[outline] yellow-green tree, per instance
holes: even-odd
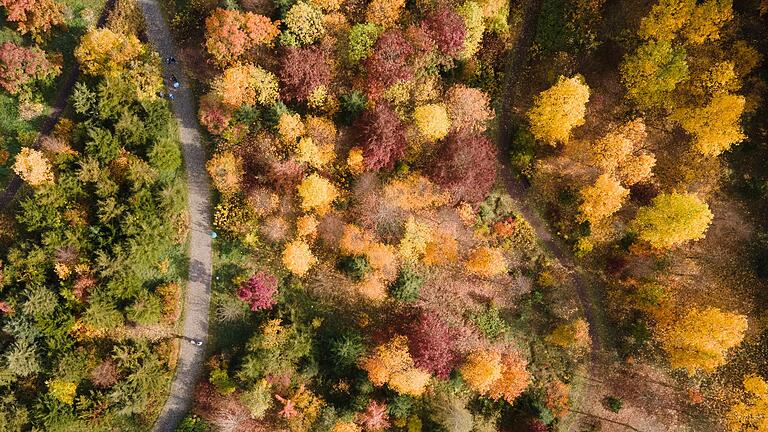
[[[75,55],[84,73],[91,75],[103,75],[120,70],[129,62],[141,55],[144,51],[143,46],[135,36],[116,33],[107,28],[94,28],[84,35],[75,51]]]
[[[620,209],[629,194],[629,190],[623,187],[619,181],[610,174],[603,174],[599,176],[594,184],[587,186],[581,190],[582,203],[579,207],[579,220],[586,221],[595,224],[608,217]]]
[[[756,375],[750,375],[743,378],[744,390],[748,393],[749,397],[746,402],[738,402],[732,406],[726,416],[729,432],[763,432],[768,431],[768,384],[763,378]]]
[[[556,84],[550,88],[540,93],[534,100],[534,105],[528,113],[528,118],[531,124],[531,131],[536,138],[554,145],[558,142],[567,142],[573,128],[584,123],[586,107],[590,94],[589,88],[579,74],[571,78],[560,76]]]
[[[690,375],[699,370],[709,372],[726,363],[725,356],[728,350],[740,344],[747,328],[747,320],[745,316],[721,311],[716,308],[711,307],[701,310],[693,308],[682,317],[661,331],[658,337],[672,367],[685,369]]]
[[[654,198],[651,205],[639,209],[635,218],[631,223],[631,228],[636,232],[639,239],[647,242],[657,248],[668,248],[689,241],[703,238],[713,218],[713,214],[706,203],[693,194],[689,193],[675,193],[663,193]]]
[[[652,40],[643,44],[632,54],[627,57],[621,66],[621,78],[627,90],[628,97],[632,99],[642,109],[663,107],[668,105],[671,92],[675,90],[678,84],[688,79],[689,74],[685,50],[681,47],[675,46],[668,40]]]
[[[745,105],[745,100],[743,96],[726,94],[715,96],[706,106],[678,110],[673,117],[679,122],[683,129],[694,137],[693,146],[699,152],[708,156],[715,156],[730,149],[733,145],[743,140],[745,136],[740,125],[740,121]]]

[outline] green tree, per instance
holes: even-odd
[[[678,84],[686,80],[689,76],[685,50],[681,47],[675,47],[669,40],[652,40],[643,44],[632,54],[626,57],[621,66],[621,76],[629,97],[642,109],[666,107],[669,103],[669,97]]]
[[[654,198],[650,206],[640,208],[630,226],[636,232],[639,239],[647,242],[657,248],[669,248],[691,240],[695,240],[703,238],[713,218],[713,214],[706,203],[693,194],[689,193],[675,193],[661,194]]]

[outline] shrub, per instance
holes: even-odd
[[[35,187],[53,183],[53,174],[51,170],[49,162],[42,152],[24,146],[16,157],[13,167],[14,172],[26,182]]]
[[[603,400],[604,405],[612,412],[619,413],[623,405],[623,401],[621,398],[613,396],[606,396]]]
[[[470,319],[487,338],[494,340],[498,338],[503,333],[509,330],[509,326],[505,320],[500,315],[500,310],[492,305],[482,312],[470,315]]]
[[[396,279],[389,287],[390,295],[395,299],[408,302],[416,300],[418,297],[420,289],[424,282],[424,277],[411,266],[404,266],[401,269]]]
[[[339,259],[339,269],[346,274],[356,282],[362,281],[370,269],[369,263],[365,256],[346,256]]]
[[[252,311],[257,311],[270,308],[278,302],[274,298],[277,293],[277,281],[276,277],[268,273],[261,271],[253,275],[238,288],[237,293],[238,298],[242,301],[248,303]]]

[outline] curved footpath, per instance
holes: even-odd
[[[194,100],[181,67],[177,65],[167,65],[163,61],[166,80],[172,73],[181,78],[182,86],[175,93],[171,106],[179,126],[179,136],[183,154],[188,186],[188,208],[190,229],[188,282],[185,295],[183,337],[207,341],[212,267],[212,246],[210,218],[210,183],[205,169],[206,153],[201,142]],[[194,389],[203,368],[206,344],[199,347],[182,341],[178,363],[168,399],[155,424],[154,430],[160,432],[173,431],[191,406]],[[163,59],[178,54],[162,10],[156,0],[137,0],[145,18],[148,38]]]

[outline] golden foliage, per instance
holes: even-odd
[[[370,234],[364,231],[356,225],[346,224],[344,227],[339,246],[342,253],[348,255],[363,255],[368,247],[368,246],[372,240]]]
[[[298,140],[305,132],[305,126],[301,119],[301,116],[297,113],[292,114],[287,112],[282,114],[278,120],[277,128],[278,136],[283,143],[287,146],[289,150],[293,150]]]
[[[393,204],[402,209],[411,211],[437,207],[447,204],[450,200],[450,195],[442,191],[427,178],[419,174],[413,174],[403,178],[396,178],[388,183],[384,188],[383,192],[385,201]]]
[[[447,135],[451,125],[445,105],[441,104],[428,104],[416,107],[413,116],[414,122],[421,135],[429,141],[436,141],[442,139]]]
[[[54,398],[67,405],[73,405],[76,394],[77,383],[58,379],[54,379],[47,382],[49,392]]]
[[[335,156],[332,146],[326,145],[321,146],[317,145],[311,137],[303,137],[299,139],[297,149],[297,160],[306,163],[314,168],[321,168],[331,162]]]
[[[418,260],[425,254],[427,245],[432,235],[432,228],[427,224],[418,220],[413,216],[409,216],[406,221],[404,229],[405,233],[399,244],[398,251],[403,260],[413,262]]]
[[[310,268],[316,264],[317,259],[310,250],[309,245],[300,239],[296,239],[286,245],[282,255],[282,262],[289,271],[295,275],[300,276],[305,275]]]
[[[391,27],[396,24],[405,5],[405,0],[372,0],[368,5],[366,13],[366,21],[380,26],[386,28]]]
[[[378,272],[372,272],[367,274],[363,280],[357,284],[356,288],[361,295],[366,299],[373,302],[378,302],[384,300],[387,296],[387,286]]]
[[[506,273],[508,269],[505,257],[500,249],[486,246],[481,246],[472,251],[466,263],[467,270],[475,274],[485,277],[494,277]]]
[[[381,275],[385,281],[391,281],[396,277],[398,269],[397,255],[397,251],[394,246],[376,242],[369,242],[363,252],[371,268]]]
[[[252,64],[244,64],[228,68],[220,75],[213,80],[212,85],[213,92],[227,105],[233,108],[238,108],[244,105],[253,105],[258,104],[264,106],[272,105],[278,98],[278,81],[276,76],[272,73]]]
[[[531,377],[527,369],[527,362],[518,352],[512,352],[504,355],[501,361],[502,368],[501,375],[491,386],[488,393],[491,398],[497,400],[502,398],[512,405],[515,400],[527,387],[530,381]]]
[[[239,192],[242,186],[243,171],[242,162],[239,157],[235,156],[232,152],[227,151],[222,153],[217,153],[207,162],[206,167],[215,187],[223,194],[233,194]]]
[[[716,40],[720,39],[720,30],[724,24],[733,18],[732,0],[705,0],[694,8],[689,20],[684,28],[682,33],[689,43],[700,45],[708,40]]]
[[[437,231],[427,243],[423,259],[424,265],[441,265],[454,263],[458,258],[458,243],[455,237],[449,233],[444,231]]]
[[[479,49],[482,41],[485,30],[485,25],[483,11],[478,3],[470,0],[465,2],[458,10],[459,15],[463,18],[466,30],[466,34],[462,51],[460,57],[463,59],[469,59],[475,56]]]
[[[562,324],[556,327],[551,334],[546,337],[547,342],[561,347],[567,349],[573,349],[580,350],[588,348],[591,344],[589,332],[589,324],[583,319],[578,319],[573,322]]]
[[[481,394],[485,394],[489,392],[492,386],[502,375],[502,368],[501,356],[498,352],[492,351],[476,351],[469,354],[466,359],[460,370],[463,379],[471,389]]]
[[[639,240],[646,241],[656,248],[668,248],[692,240],[697,240],[703,238],[713,218],[713,214],[706,203],[693,194],[670,193],[672,194],[661,194],[654,198],[650,206],[640,208],[631,224],[631,228],[637,232]]]
[[[619,210],[629,195],[629,190],[621,186],[619,181],[609,174],[603,174],[599,176],[594,184],[584,187],[580,192],[583,201],[579,207],[579,220],[596,224]]]
[[[314,211],[321,216],[330,210],[331,203],[340,195],[337,189],[331,182],[315,173],[303,178],[301,183],[297,187],[301,202],[302,209],[306,211]]]
[[[354,147],[349,150],[347,158],[347,164],[352,174],[359,174],[363,172],[365,168],[364,157],[362,148],[358,147]]]
[[[376,386],[382,386],[387,384],[398,393],[418,397],[423,393],[430,376],[429,374],[416,368],[408,351],[407,340],[406,336],[395,336],[388,342],[375,348],[373,352],[361,360],[361,368],[367,372],[370,380]]]
[[[582,76],[577,75],[571,78],[560,76],[555,85],[536,96],[533,106],[528,113],[528,118],[531,124],[531,131],[536,138],[554,145],[558,142],[567,142],[573,128],[584,123],[584,118],[586,110],[586,104],[589,99],[590,91]]]
[[[732,405],[726,417],[729,432],[763,432],[768,431],[768,384],[763,378],[756,375],[749,375],[744,377],[743,382],[744,389],[749,395],[749,399],[745,402],[738,402]]]
[[[337,422],[331,430],[331,432],[362,432],[362,428],[353,422]]]
[[[54,177],[48,160],[40,151],[24,146],[16,157],[13,167],[14,172],[23,180],[34,187],[40,186],[53,183]]]
[[[299,238],[313,239],[317,236],[317,228],[319,224],[315,216],[311,215],[303,215],[298,218],[296,223],[297,227],[297,234]]]
[[[75,51],[75,55],[83,72],[89,75],[97,75],[101,76],[119,71],[132,60],[143,54],[144,48],[136,36],[116,33],[107,28],[93,28],[84,35]]]
[[[728,150],[735,144],[742,141],[745,137],[740,124],[741,117],[745,106],[745,97],[737,95],[724,94],[713,97],[709,103],[702,107],[681,109],[674,114],[674,119],[678,121],[684,130],[694,137],[693,147],[699,152],[708,156],[716,156],[723,152]]]
[[[678,31],[680,31],[689,19],[696,5],[696,0],[661,0],[654,5],[648,15],[641,20],[640,27],[637,34],[644,39],[670,40],[674,38]]]
[[[662,330],[658,337],[664,350],[667,354],[672,367],[685,369],[691,375],[700,370],[711,372],[726,362],[725,357],[728,350],[740,344],[747,328],[747,320],[745,316],[721,311],[716,308],[710,307],[702,310],[692,309]]]

